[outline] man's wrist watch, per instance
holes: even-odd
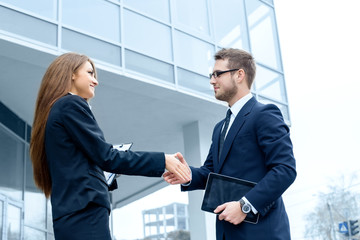
[[[251,206],[242,199],[240,199],[240,206],[243,213],[248,214],[251,210]]]

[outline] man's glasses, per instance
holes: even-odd
[[[229,72],[236,71],[240,69],[229,69],[231,70],[221,71],[214,71],[214,72],[209,74],[209,78],[211,79],[212,77],[217,78],[222,74]]]

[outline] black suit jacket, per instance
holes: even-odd
[[[259,240],[267,239],[290,240],[289,223],[281,195],[294,182],[296,175],[295,164],[290,137],[289,129],[283,120],[280,110],[273,104],[265,105],[260,103],[253,97],[245,104],[236,117],[231,127],[225,140],[221,156],[218,156],[219,146],[219,139],[224,120],[220,121],[214,128],[212,139],[212,144],[207,158],[202,167],[198,168],[191,167],[192,173],[192,180],[189,186],[182,187],[183,192],[198,189],[204,189],[206,184],[208,173],[213,172],[247,180],[257,182],[257,185],[249,192],[245,196],[261,215],[258,224],[253,224],[244,222],[238,225],[234,225],[228,222],[217,220],[216,229],[217,239],[222,240],[224,235],[226,240],[248,240],[246,239]]]
[[[165,158],[164,153],[134,152],[130,151],[122,152],[112,148],[112,145],[106,142],[102,133],[86,100],[76,95],[69,94],[61,98],[55,102],[51,109],[46,126],[45,137],[45,142],[46,156],[49,167],[52,183],[52,189],[51,198],[53,217],[54,220],[63,216],[82,209],[86,207],[90,201],[105,207],[110,210],[110,204],[108,187],[102,170],[121,174],[160,177],[165,169]]]

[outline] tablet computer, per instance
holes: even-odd
[[[212,213],[216,208],[218,206],[226,202],[234,201],[238,201],[249,191],[256,185],[256,183],[249,181],[237,178],[227,176],[215,173],[209,173],[208,177],[201,209]],[[259,218],[259,214],[255,214],[251,211],[252,212],[248,213],[244,221],[255,224],[257,223]]]

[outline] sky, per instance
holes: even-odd
[[[303,216],[315,206],[318,192],[325,192],[332,179],[358,173],[360,169],[358,149],[360,148],[360,79],[359,75],[360,37],[359,31],[360,15],[360,2],[356,0],[274,0],[285,78],[290,109],[291,127],[291,137],[293,142],[298,174],[296,181],[284,195],[286,205],[292,227],[292,239],[303,239],[303,231],[306,224],[303,220]],[[353,191],[360,193],[359,187]],[[360,177],[354,184],[359,183]]]
[[[274,0],[281,52],[290,110],[291,126],[290,130],[293,143],[298,175],[295,182],[284,195],[285,203],[291,224],[292,240],[306,239],[302,236],[306,225],[303,217],[316,206],[318,193],[327,191],[327,187],[333,180],[343,175],[347,176],[359,172],[360,168],[359,160],[360,138],[360,79],[359,75],[360,63],[359,59],[360,53],[360,13],[360,0]],[[146,200],[137,201],[127,208],[116,210],[116,214],[129,217],[116,219],[116,226],[125,226],[126,222],[142,222],[140,207],[146,203],[153,202],[151,208],[172,203],[175,195],[179,202],[187,203],[187,195],[179,191],[177,186],[161,190],[160,194],[169,194],[173,197],[169,200],[151,196]],[[121,234],[122,238],[132,239],[130,231],[121,227],[115,230],[115,235]],[[138,231],[138,235],[142,237],[142,226]],[[353,188],[354,191],[360,192],[360,188]],[[351,184],[356,185],[360,181],[360,177],[356,182]],[[140,213],[134,214],[135,210]]]

